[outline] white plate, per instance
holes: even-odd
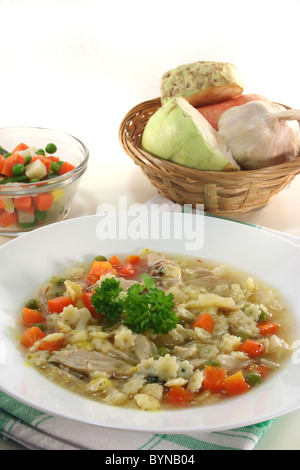
[[[0,247],[1,272],[0,279],[0,389],[18,400],[47,413],[61,416],[82,422],[121,429],[165,433],[226,430],[260,422],[291,412],[300,406],[300,367],[297,363],[297,354],[287,361],[282,369],[258,388],[240,397],[223,401],[211,406],[171,411],[148,412],[104,405],[71,392],[50,382],[35,370],[24,365],[24,357],[18,347],[14,334],[22,306],[34,289],[62,270],[78,262],[89,260],[96,254],[132,253],[140,248],[147,247],[171,253],[185,252],[188,234],[180,240],[131,240],[99,239],[99,216],[91,216],[62,222],[31,232]],[[295,338],[300,338],[300,303],[299,290],[300,268],[300,247],[277,236],[245,225],[210,217],[196,216],[204,219],[204,247],[187,254],[207,258],[236,266],[264,280],[281,291],[294,315]],[[177,215],[176,223],[184,222],[186,214]]]

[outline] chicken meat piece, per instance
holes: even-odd
[[[215,287],[219,285],[231,285],[233,282],[229,279],[224,278],[216,275],[208,269],[200,267],[202,268],[196,268],[196,274],[195,272],[196,277],[192,279],[189,279],[189,284],[195,285],[195,286],[211,288]]]
[[[163,254],[159,253],[150,253],[148,256],[148,275],[153,278],[153,279],[158,286],[164,289],[167,289],[177,284],[181,281],[182,273],[181,268],[174,262],[165,258]]]
[[[81,350],[70,349],[59,351],[54,353],[49,362],[60,364],[67,367],[72,370],[84,374],[89,374],[97,371],[104,372],[117,377],[122,377],[131,376],[135,365],[136,365],[136,361],[128,356],[131,362],[106,354],[108,355],[95,351],[87,351]]]

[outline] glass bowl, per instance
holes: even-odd
[[[87,167],[89,156],[89,152],[86,146],[78,139],[70,135],[60,131],[42,128],[22,127],[12,127],[8,128],[0,128],[0,146],[10,152],[21,143],[44,150],[48,143],[56,144],[57,150],[54,155],[62,161],[70,163],[75,168],[62,175],[55,174],[43,181],[26,183],[18,182],[0,184],[0,235],[17,236],[39,227],[63,220],[68,214],[81,178]],[[21,210],[17,208],[22,205],[20,201],[16,203],[17,199],[24,198],[24,196],[30,196],[32,203],[29,210]],[[37,202],[41,200],[47,201],[44,207],[39,207]]]

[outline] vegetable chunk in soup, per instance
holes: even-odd
[[[291,351],[290,315],[280,302],[279,294],[259,281],[230,267],[184,256],[162,254],[145,249],[137,255],[130,254],[126,258],[115,255],[111,257],[98,256],[87,266],[76,266],[53,278],[23,307],[22,318],[21,346],[26,352],[27,362],[39,370],[49,379],[72,390],[108,404],[152,410],[206,405],[245,393],[258,386],[280,367]]]

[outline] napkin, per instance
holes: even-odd
[[[252,450],[272,424],[273,420],[233,430],[227,430],[222,432],[178,434],[158,434],[123,431],[78,422],[65,418],[49,415],[19,402],[0,391],[0,432],[3,438],[12,440],[31,450],[88,450],[139,451],[144,450],[153,452],[166,451],[219,450]]]
[[[78,422],[62,417],[50,415],[17,401],[3,392],[0,392],[0,434],[3,439],[10,439],[30,450],[85,450],[138,451],[145,450],[153,453],[162,451],[179,452],[186,452],[202,450],[253,450],[257,444],[272,424],[274,420],[231,430],[206,433],[164,434],[157,434],[119,430]],[[145,205],[157,204],[158,210],[161,203],[165,211],[167,206],[172,210],[173,203],[164,197],[156,196]],[[262,227],[258,228],[269,231],[300,244],[300,239]]]

